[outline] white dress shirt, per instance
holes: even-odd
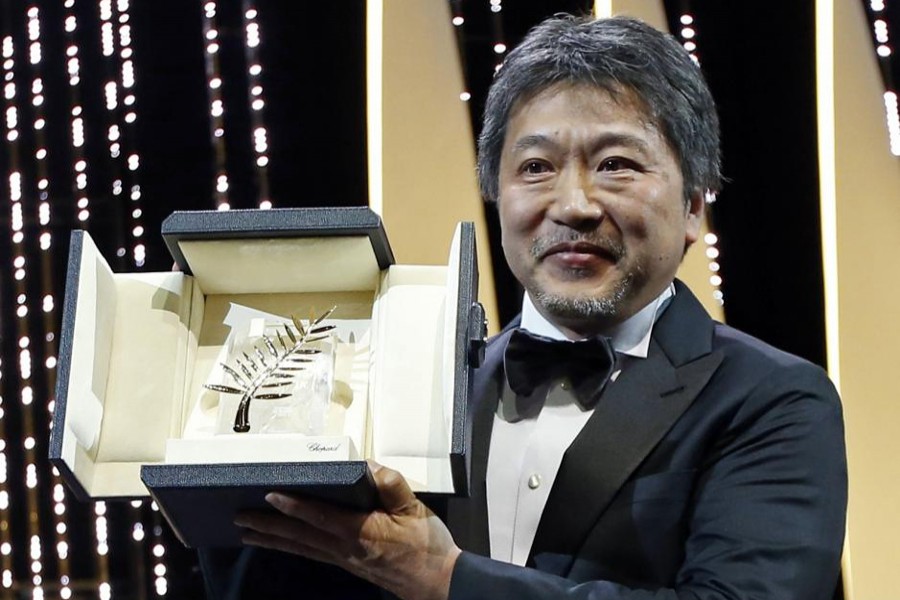
[[[541,516],[564,454],[590,417],[594,408],[584,410],[570,392],[568,381],[560,379],[546,388],[539,388],[537,394],[544,394],[542,406],[523,410],[514,393],[505,385],[493,423],[487,470],[487,499],[491,558],[523,566],[529,554]],[[647,356],[653,324],[674,293],[674,285],[669,285],[660,296],[637,313],[607,333],[617,354],[643,359]],[[521,327],[533,333],[559,340],[567,340],[566,336],[539,313],[526,292],[523,302]],[[620,360],[607,385],[613,385],[624,363]]]

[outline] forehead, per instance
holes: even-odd
[[[552,85],[516,102],[510,112],[504,146],[509,146],[519,134],[529,133],[523,130],[545,129],[552,130],[558,125],[608,126],[623,127],[641,131],[646,135],[668,145],[656,121],[651,115],[645,103],[633,89],[621,87],[609,89],[586,83],[567,83]]]

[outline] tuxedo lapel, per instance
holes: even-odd
[[[565,454],[543,513],[532,547],[529,562],[553,561],[543,567],[561,575],[565,574],[591,528],[603,513],[617,492],[687,408],[707,383],[722,359],[720,353],[709,353],[709,342],[712,332],[712,323],[688,290],[684,287],[655,327],[647,359],[634,359],[616,380],[608,385],[589,420]],[[671,351],[671,331],[682,332],[683,318],[693,322],[694,327],[687,329],[695,341],[681,343],[682,353]]]

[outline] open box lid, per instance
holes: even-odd
[[[83,353],[96,351],[96,343],[84,344],[82,338],[94,336],[97,328],[114,320],[97,301],[97,278],[138,277],[130,274],[112,275],[86,233],[77,230],[72,237],[61,337],[58,384],[49,456],[80,499],[145,496],[145,490],[134,482],[139,474],[185,543],[192,546],[236,544],[236,532],[229,531],[210,536],[198,532],[214,532],[228,515],[203,514],[203,507],[217,502],[233,518],[234,510],[265,505],[262,499],[267,490],[280,489],[308,493],[358,506],[371,506],[375,499],[365,461],[330,463],[201,464],[182,465],[151,461],[111,461],[102,465],[92,463],[73,430],[72,407],[81,401],[72,395],[83,391],[85,370],[102,379],[104,368],[97,369],[96,356],[87,361],[92,367],[73,371],[72,365],[84,364]],[[195,245],[242,239],[273,240],[310,237],[318,239],[363,239],[376,269],[390,267],[394,260],[379,218],[367,209],[288,209],[261,211],[215,211],[175,213],[163,224],[166,241],[180,267],[202,280],[204,255]],[[452,269],[459,278],[447,290],[455,296],[454,309],[452,365],[452,426],[449,435],[449,458],[454,494],[468,494],[469,438],[466,411],[471,388],[471,371],[478,363],[484,335],[483,312],[476,301],[477,279],[473,225],[464,222],[458,230],[451,253]],[[189,296],[185,273],[143,273],[138,275],[157,279],[169,287],[181,285]],[[104,477],[107,470],[113,479],[130,480],[127,486],[98,485],[96,479]],[[239,254],[225,260],[243,260]]]
[[[220,211],[176,211],[162,222],[162,236],[178,268],[187,274],[195,274],[190,260],[185,256],[184,243],[193,241],[210,242],[221,240],[241,240],[258,239],[277,240],[281,238],[317,238],[366,236],[370,242],[371,250],[380,270],[386,269],[395,261],[380,217],[367,207],[343,207],[339,208],[318,208],[257,210],[253,209]],[[242,256],[236,246],[232,255],[217,256],[232,265],[255,257]],[[198,264],[198,272],[206,265]]]

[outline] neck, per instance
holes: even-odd
[[[523,302],[521,326],[534,333],[555,339],[577,340],[602,335],[611,338],[617,351],[638,356],[645,356],[650,333],[661,306],[665,306],[666,301],[674,292],[673,286],[669,286],[639,310],[617,313],[613,316],[593,315],[589,318],[584,316],[571,317],[555,314],[532,302],[530,295],[526,295]]]

